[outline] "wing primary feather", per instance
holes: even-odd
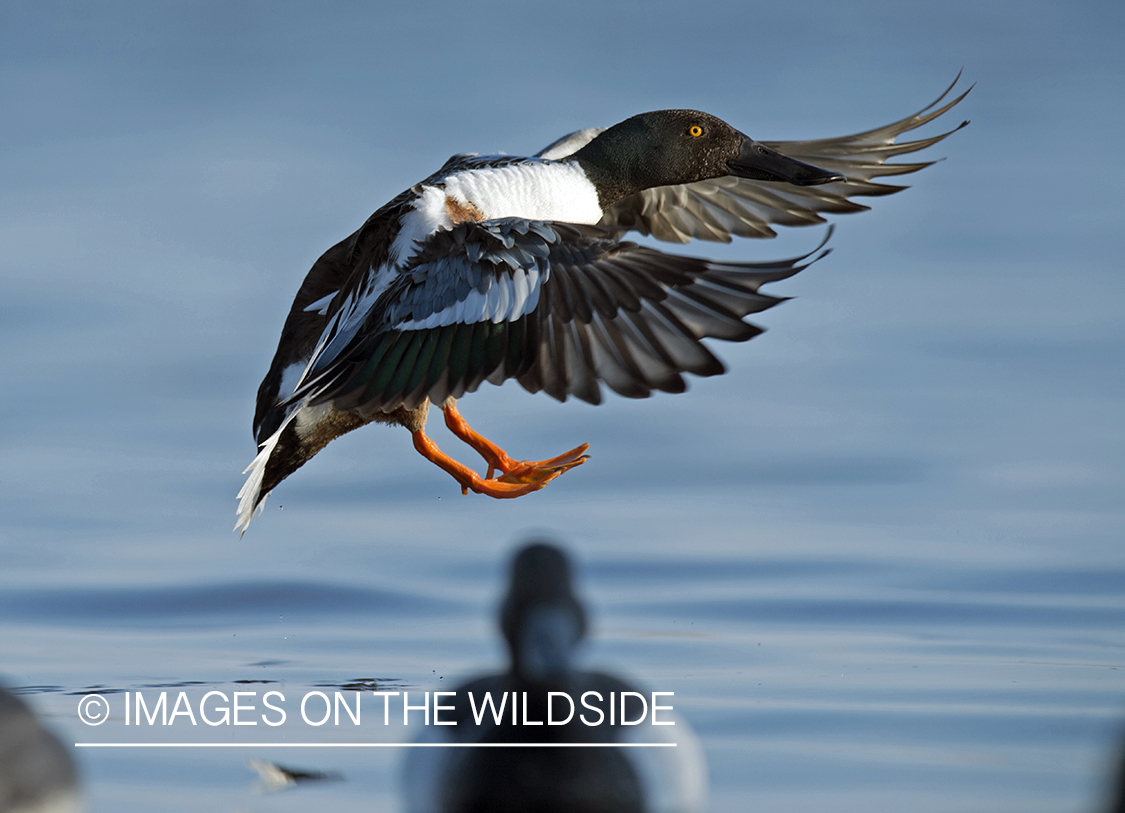
[[[370,381],[378,372],[386,357],[388,351],[396,344],[400,334],[396,332],[387,332],[378,337],[374,343],[374,348],[369,356],[362,365],[357,365],[347,377],[342,379],[341,384],[338,388],[339,394],[345,395],[352,391],[359,391],[361,400],[369,400]],[[336,397],[337,393],[326,387],[325,396]]]
[[[449,368],[454,339],[456,335],[456,324],[437,329],[440,337],[429,364],[429,371],[425,384],[427,391],[435,388]]]
[[[584,294],[592,312],[606,318],[612,318],[617,309],[615,302],[606,290],[599,274],[593,273],[594,269],[587,266],[577,266],[572,269],[575,294],[577,299]]]
[[[450,354],[448,365],[450,382],[451,386],[459,386],[468,376],[473,328],[471,324],[460,323],[450,326],[453,332]]]
[[[491,322],[486,324],[487,335],[485,361],[482,371],[482,376],[487,377],[498,367],[503,364],[506,355],[508,323],[504,322]]]
[[[682,323],[676,315],[662,303],[649,303],[647,309],[651,314],[648,321],[663,345],[673,357],[677,369],[703,376],[716,375],[723,371],[723,365],[706,347],[694,333]],[[757,330],[752,325],[745,325],[751,330]]]
[[[622,273],[621,265],[609,260],[607,261],[598,261],[593,264],[599,273],[597,277],[602,284],[608,295],[617,305],[617,310],[623,309],[633,311],[640,309],[640,298],[633,284],[633,279]]]
[[[659,342],[650,341],[651,332],[642,330],[643,320],[639,315],[626,311],[621,311],[613,322],[625,344],[629,347],[630,355],[644,383],[648,388],[669,392],[682,392],[686,387],[682,378],[675,371],[673,362]]]
[[[382,363],[375,368],[368,381],[363,394],[363,401],[368,402],[381,402],[386,400],[387,387],[397,368],[400,361],[414,335],[408,335],[400,332],[396,332],[391,335],[391,342],[385,353]]]
[[[424,339],[425,331],[410,331],[406,336],[404,349],[396,363],[394,371],[383,388],[386,399],[390,400],[402,394],[408,389],[408,384],[413,374]]]
[[[430,374],[432,360],[440,343],[442,328],[437,328],[424,331],[420,349],[416,357],[411,364],[410,371],[404,386],[405,392],[413,392],[420,389],[424,389]]]
[[[556,360],[554,335],[558,321],[552,314],[546,313],[543,320],[543,333],[539,349],[539,372],[541,380],[542,391],[560,401],[565,401],[566,397],[565,381],[560,388],[561,377],[559,373]]]
[[[580,358],[576,362],[578,374],[572,379],[570,390],[575,396],[584,401],[596,405],[602,403],[602,393],[594,367],[589,324],[584,324],[572,321],[569,325]]]
[[[609,387],[624,397],[637,398],[647,397],[651,391],[644,383],[644,378],[623,346],[620,333],[606,322],[599,312],[590,324],[591,346],[594,353],[596,371]]]

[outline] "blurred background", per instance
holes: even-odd
[[[585,661],[674,696],[708,755],[712,810],[1094,811],[1103,805],[1125,709],[1123,266],[1118,242],[1125,206],[1117,151],[1125,99],[1124,6],[1115,2],[808,3],[315,3],[0,3],[0,673],[67,743],[110,736],[77,722],[77,692],[273,681],[296,692],[363,679],[425,691],[504,664],[494,620],[510,549],[534,532],[559,540],[573,552],[594,625]],[[702,108],[762,141],[836,136],[886,124],[929,104],[963,67],[973,93],[922,136],[973,123],[921,157],[948,159],[904,180],[913,187],[837,222],[832,255],[769,292],[796,298],[755,319],[770,332],[744,345],[714,345],[731,370],[680,395],[591,406],[489,385],[460,404],[469,423],[516,455],[538,460],[590,441],[592,459],[539,493],[510,503],[462,496],[450,477],[417,457],[404,430],[372,426],[334,443],[277,490],[243,539],[231,533],[242,470],[253,457],[252,405],[295,291],[317,256],[457,151],[533,153],[564,133],[664,107]],[[397,809],[397,751],[77,750],[88,807],[95,811]],[[664,247],[711,258],[770,259],[805,253],[824,236],[816,227],[761,241]],[[263,757],[345,775],[345,780],[255,796],[246,757]],[[239,730],[194,735],[262,738]]]

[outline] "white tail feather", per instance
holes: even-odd
[[[262,512],[268,492],[259,502],[258,497],[263,481],[265,465],[277,444],[281,434],[295,414],[296,409],[283,421],[281,425],[260,447],[259,453],[243,473],[249,476],[238,494],[239,504],[237,511],[238,520],[233,530],[239,531],[240,536],[245,533],[252,519]]]

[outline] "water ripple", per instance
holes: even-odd
[[[71,626],[176,627],[205,626],[233,626],[274,621],[281,616],[291,621],[322,620],[327,617],[386,616],[397,618],[449,611],[454,602],[398,591],[319,582],[294,581],[159,586],[155,587],[75,587],[7,591],[0,596],[0,614],[11,621]]]

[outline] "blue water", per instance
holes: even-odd
[[[510,550],[537,533],[558,540],[572,552],[594,624],[583,662],[675,696],[675,711],[693,726],[707,755],[712,811],[1098,811],[1125,734],[1125,467],[1120,170],[1115,160],[1125,92],[1119,4],[893,6],[871,2],[749,8],[742,4],[532,7],[442,5],[383,10],[328,5],[270,13],[242,3],[169,10],[129,3],[93,10],[10,7],[0,28],[0,178],[0,678],[21,691],[63,740],[409,741],[415,727],[159,728],[83,725],[76,713],[83,692],[99,690],[120,714],[124,693],[343,692],[358,685],[436,691],[505,663],[494,621]],[[252,458],[252,400],[297,285],[318,254],[457,150],[533,152],[567,131],[659,107],[702,107],[763,140],[830,136],[883,124],[928,104],[961,68],[977,86],[955,115],[973,123],[928,154],[948,159],[908,179],[911,189],[837,222],[832,255],[773,291],[796,298],[757,318],[770,332],[745,345],[715,347],[732,371],[677,396],[561,405],[511,386],[483,390],[460,404],[469,422],[517,456],[540,460],[589,441],[593,459],[536,494],[510,503],[461,496],[449,477],[419,459],[403,431],[372,426],[336,442],[277,490],[244,539],[230,533],[242,469]],[[75,750],[90,811],[396,810],[402,749],[79,749]],[[765,241],[666,248],[707,256],[763,259],[807,252],[824,232],[805,228]],[[345,777],[269,795],[256,790],[252,757]]]

